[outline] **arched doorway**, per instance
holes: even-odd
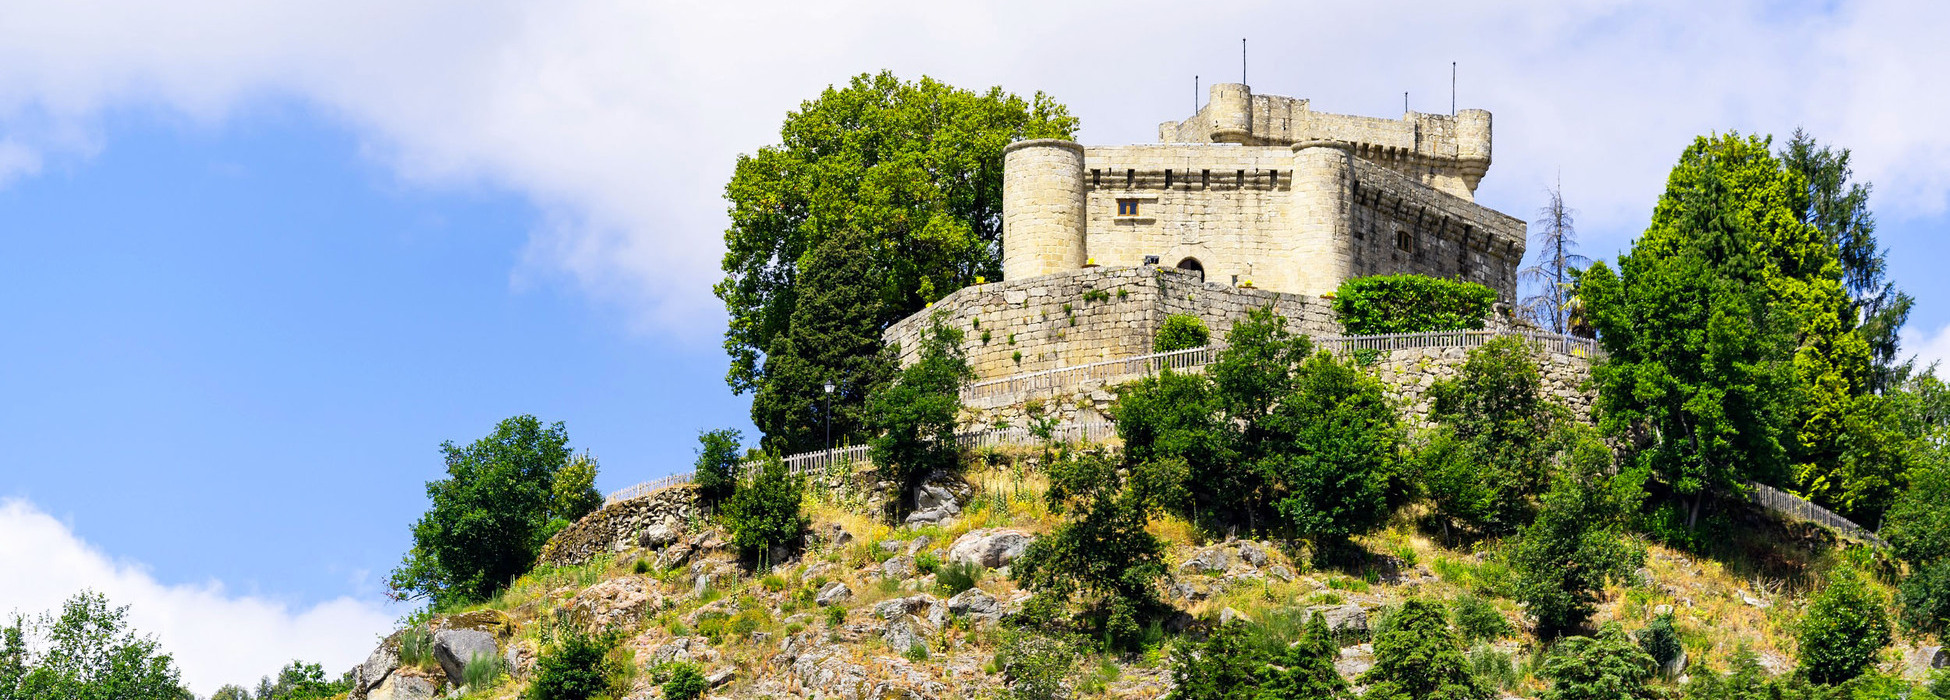
[[[1179,269],[1196,273],[1199,281],[1203,282],[1205,278],[1205,272],[1201,263],[1194,258],[1188,257],[1178,262],[1175,267]]]

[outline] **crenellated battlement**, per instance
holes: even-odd
[[[1455,116],[1408,112],[1400,120],[1313,111],[1307,99],[1270,95],[1253,95],[1247,85],[1225,83],[1211,86],[1209,102],[1187,120],[1160,123],[1159,131],[1161,144],[1230,143],[1252,146],[1287,146],[1316,139],[1349,143],[1358,158],[1389,167],[1421,183],[1471,200],[1475,189],[1491,163],[1491,114],[1484,110],[1461,110]]]

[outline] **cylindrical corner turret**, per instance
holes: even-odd
[[[1075,142],[1053,139],[1015,141],[1004,150],[1003,199],[1003,278],[1017,280],[1082,267],[1086,262],[1085,240],[1086,193],[1084,177],[1084,148]]]
[[[1246,84],[1218,83],[1210,87],[1209,100],[1205,110],[1211,131],[1210,140],[1215,143],[1248,143],[1251,139],[1252,126],[1251,117],[1251,90]]]
[[[1289,217],[1296,227],[1286,266],[1290,270],[1278,288],[1309,295],[1330,293],[1351,276],[1352,264],[1350,245],[1353,205],[1353,148],[1349,143],[1335,140],[1309,140],[1293,144],[1293,168]]]
[[[1469,191],[1473,194],[1478,184],[1487,171],[1491,162],[1492,120],[1490,112],[1479,109],[1465,109],[1456,114],[1456,136],[1458,148],[1459,169]]]

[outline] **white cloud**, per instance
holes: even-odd
[[[381,635],[391,630],[395,614],[374,604],[341,597],[303,609],[257,597],[231,594],[219,583],[172,585],[156,581],[141,565],[115,560],[76,536],[71,528],[23,499],[0,500],[0,572],[0,606],[0,614],[16,612],[30,615],[57,610],[61,603],[82,589],[92,589],[105,595],[113,605],[129,605],[129,623],[137,632],[155,635],[164,651],[173,655],[188,687],[204,696],[226,683],[252,684],[261,676],[270,675],[295,658],[323,664],[332,678],[364,659]]]
[[[1808,3],[1647,1],[1544,2],[1212,3],[1190,12],[1183,3],[1083,2],[916,3],[898,2],[773,3],[577,0],[556,2],[309,0],[291,2],[82,0],[11,7],[0,29],[0,141],[32,149],[11,157],[23,175],[48,154],[88,154],[99,113],[126,105],[157,106],[215,125],[255,98],[275,96],[305,100],[348,123],[408,183],[507,188],[546,211],[517,278],[571,283],[643,321],[708,340],[720,317],[707,289],[717,275],[724,206],[718,195],[735,156],[773,141],[782,114],[830,83],[885,67],[911,77],[925,72],[959,85],[1051,91],[1084,120],[1087,142],[1152,139],[1156,123],[1190,111],[1192,75],[1208,83],[1237,76],[1237,37],[1252,36],[1252,81],[1260,91],[1311,97],[1318,109],[1393,116],[1405,89],[1421,110],[1447,109],[1448,62],[1461,61],[1460,104],[1497,112],[1497,163],[1485,184],[1484,201],[1527,218],[1542,188],[1559,170],[1594,246],[1616,246],[1640,227],[1671,163],[1690,135],[1724,128],[1784,134],[1798,125],[1856,150],[1858,172],[1878,185],[1878,207],[1896,217],[1941,213],[1950,183],[1950,132],[1935,124],[1950,98],[1928,81],[1950,67],[1950,48],[1933,35],[1950,22],[1950,5],[1921,2]]]
[[[1905,329],[1902,334],[1901,347],[1914,358],[1919,369],[1950,360],[1950,323],[1932,332],[1919,330],[1913,327]]]

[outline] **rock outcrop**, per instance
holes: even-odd
[[[624,551],[636,547],[655,549],[672,544],[680,537],[685,523],[695,520],[697,512],[696,489],[685,483],[632,499],[607,505],[584,517],[555,535],[543,546],[538,562],[544,565],[565,566],[584,564],[599,554]]]
[[[1024,553],[1034,539],[1032,535],[1014,529],[984,529],[971,531],[958,538],[949,548],[946,559],[951,562],[979,565],[986,568],[998,568],[1009,565]]]

